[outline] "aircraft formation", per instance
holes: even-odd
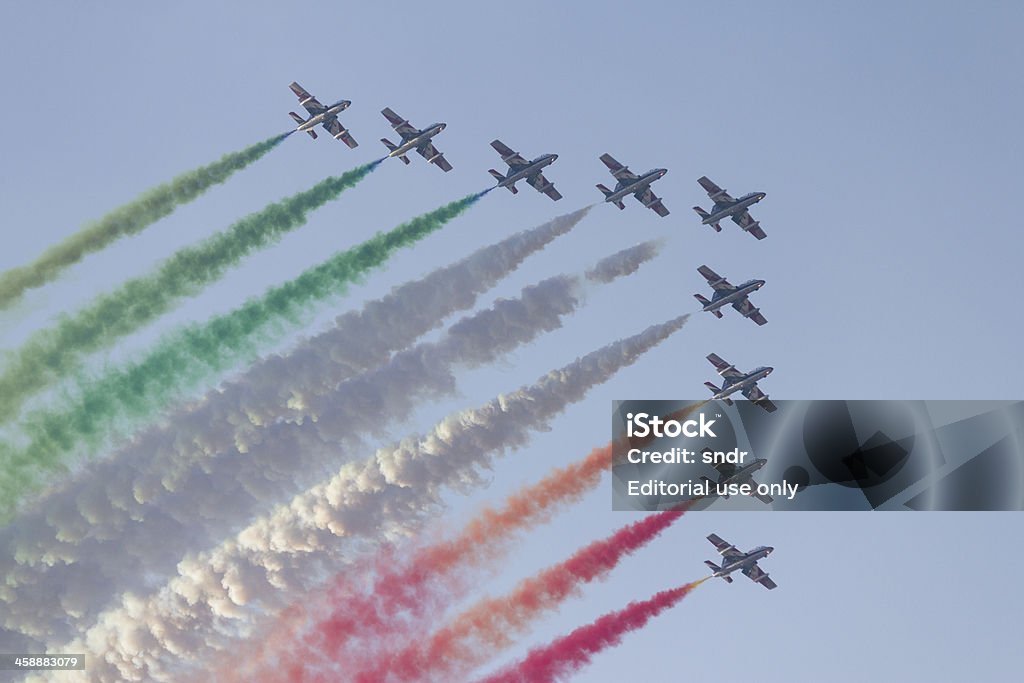
[[[617,182],[613,190],[600,183],[595,186],[604,196],[604,201],[625,210],[625,199],[631,195],[642,205],[664,218],[671,212],[650,187],[668,173],[667,168],[655,168],[639,175],[609,155],[605,153],[599,157]],[[728,218],[744,231],[762,241],[767,235],[748,210],[766,197],[766,192],[757,191],[735,198],[705,175],[697,180],[713,204],[710,211],[694,206],[704,225],[710,225],[717,233],[722,230],[720,222]],[[514,194],[518,193],[517,183],[521,180],[556,202],[563,197],[542,172],[559,158],[557,154],[548,153],[529,160],[496,138],[491,145],[508,167],[507,175],[493,169],[487,170],[497,182],[496,187],[504,187]],[[421,130],[387,106],[381,112],[401,139],[399,144],[384,138],[380,139],[389,152],[385,158],[397,157],[409,165],[408,153],[414,151],[446,173],[454,168],[432,142],[447,126],[439,121]],[[750,301],[749,296],[764,286],[765,280],[752,279],[735,287],[705,264],[697,268],[713,291],[711,300],[701,294],[694,295],[705,310],[722,319],[722,308],[730,305],[742,315],[760,326],[768,321]],[[295,81],[289,85],[310,117],[305,119],[293,112],[288,112],[297,124],[296,131],[305,132],[315,139],[317,126],[321,126],[335,138],[353,148],[359,145],[338,119],[338,115],[352,103],[342,99],[326,107]],[[714,394],[713,399],[733,404],[728,395],[738,392],[770,413],[777,408],[758,387],[756,382],[772,372],[771,367],[760,367],[748,373],[741,372],[712,352],[708,357],[724,380],[722,389],[709,382],[704,383]]]
[[[638,175],[606,152],[599,157],[617,183],[612,190],[600,182],[595,186],[604,196],[604,201],[625,210],[625,199],[631,195],[642,205],[664,218],[671,212],[650,187],[668,173],[667,168],[654,168]],[[711,210],[693,206],[704,224],[721,233],[721,221],[728,219],[758,240],[764,240],[767,235],[748,210],[766,197],[765,191],[753,191],[736,199],[705,175],[697,180],[712,202]],[[381,112],[402,140],[398,143],[380,139],[389,152],[385,158],[397,157],[407,165],[411,163],[408,154],[414,151],[446,173],[454,168],[432,141],[447,127],[443,121],[418,129],[388,106]],[[556,202],[563,197],[542,172],[558,159],[558,154],[547,153],[529,160],[496,138],[490,144],[509,168],[505,174],[493,169],[487,170],[499,186],[518,194],[517,182],[523,181]],[[764,279],[752,279],[735,286],[705,264],[697,268],[713,291],[711,300],[701,294],[694,295],[704,310],[722,319],[722,309],[729,306],[761,327],[768,321],[748,298],[764,286]],[[762,366],[745,373],[712,352],[706,357],[723,379],[721,388],[709,381],[704,384],[713,394],[712,398],[733,406],[732,395],[738,393],[771,414],[778,408],[758,386],[758,382],[771,374],[773,367]],[[297,124],[296,130],[317,137],[314,127],[321,126],[334,137],[354,149],[358,144],[336,116],[350,105],[349,100],[340,100],[326,107],[295,81],[290,87],[310,116],[307,120],[293,112],[288,112]],[[713,534],[707,537],[723,556],[722,566],[706,560],[714,575],[732,583],[731,573],[738,570],[770,590],[777,585],[758,567],[757,562],[772,552],[774,548],[762,546],[745,553]],[[767,463],[759,459],[741,468],[729,465],[716,466],[719,471],[718,485],[755,483],[751,475]],[[757,495],[765,503],[772,503],[772,497]]]

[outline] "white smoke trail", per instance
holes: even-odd
[[[611,255],[603,259],[585,273],[589,280],[602,283],[608,283],[618,278],[632,274],[644,263],[656,257],[664,246],[665,241],[659,239],[641,243]]]
[[[7,585],[0,590],[9,608],[2,625],[41,637],[69,636],[92,619],[118,592],[146,590],[174,570],[175,563],[188,551],[209,547],[244,526],[245,521],[315,481],[330,475],[331,465],[339,461],[338,447],[352,453],[360,450],[359,432],[380,432],[382,424],[407,417],[418,399],[452,392],[454,388],[453,366],[471,366],[485,363],[544,332],[560,327],[562,317],[576,306],[574,278],[559,276],[525,289],[520,299],[498,301],[492,308],[459,321],[438,343],[422,344],[395,356],[387,365],[342,383],[331,395],[306,408],[318,419],[301,423],[271,425],[262,441],[243,457],[232,453],[210,459],[186,472],[173,473],[174,461],[167,462],[161,476],[177,481],[176,495],[168,494],[130,511],[122,499],[111,502],[111,508],[123,512],[120,518],[93,516],[89,536],[72,541],[51,535],[52,556],[33,564],[25,561],[27,543],[22,542],[14,571],[7,571]],[[643,243],[602,260],[606,272],[630,273],[658,251]],[[45,527],[33,536],[36,552],[42,550]],[[111,501],[109,486],[98,501]],[[115,471],[109,480],[118,483]]]
[[[378,366],[453,313],[473,307],[480,295],[517,268],[523,261],[575,227],[589,212],[588,206],[480,249],[458,262],[394,289],[386,296],[338,317],[333,329],[304,342],[286,356],[272,355],[198,402],[180,409],[164,424],[151,428],[111,457],[91,464],[30,505],[0,533],[0,605],[23,612],[21,618],[12,613],[0,622],[19,624],[44,634],[60,628],[62,614],[89,620],[88,607],[118,589],[117,578],[134,573],[134,564],[119,565],[118,557],[141,555],[172,569],[182,553],[164,547],[159,540],[177,525],[155,513],[163,497],[181,493],[183,483],[170,475],[222,452],[245,452],[262,438],[266,427],[280,415],[287,421],[301,422],[305,414],[289,405],[292,400],[306,400],[332,391],[343,381]],[[106,555],[113,561],[114,575],[83,560],[90,547],[102,564]],[[48,617],[34,628],[26,618],[34,605]],[[124,536],[144,519],[147,527],[135,544]],[[17,592],[18,586],[28,586],[33,595]],[[146,577],[135,572],[136,582]]]
[[[335,476],[305,492],[211,551],[185,558],[178,566],[178,576],[149,597],[125,596],[119,606],[102,614],[96,624],[82,636],[54,648],[63,652],[86,651],[91,681],[168,681],[178,672],[250,633],[261,616],[271,614],[334,571],[353,548],[342,540],[373,541],[407,536],[441,505],[441,493],[448,488],[462,490],[482,483],[481,470],[488,468],[495,457],[526,444],[532,431],[547,429],[551,419],[682,327],[688,316],[681,316],[610,344],[540,378],[538,382],[500,396],[480,408],[457,413],[443,420],[428,435],[379,450],[369,460],[344,465]]]

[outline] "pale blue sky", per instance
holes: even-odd
[[[1020,399],[1020,220],[1014,194],[1020,184],[1024,5],[1012,2],[816,3],[265,3],[105,3],[102,7],[49,2],[0,6],[5,106],[0,109],[0,202],[5,214],[0,269],[24,263],[53,242],[156,183],[292,126],[286,112],[298,106],[286,85],[295,79],[322,100],[351,99],[342,120],[361,144],[355,151],[325,138],[294,137],[258,164],[146,232],[86,260],[57,285],[31,294],[20,312],[2,315],[2,347],[13,347],[29,330],[267,203],[382,154],[389,127],[378,111],[388,105],[418,125],[444,120],[449,127],[435,142],[456,168],[447,175],[415,158],[409,168],[391,161],[282,242],[123,346],[118,355],[142,348],[159,331],[224,310],[373,232],[490,184],[486,170],[501,163],[488,144],[496,136],[528,157],[554,151],[561,156],[547,174],[566,197],[556,204],[533,192],[494,192],[468,214],[367,280],[343,306],[357,304],[490,241],[601,199],[593,184],[611,179],[597,157],[607,151],[634,169],[670,168],[655,188],[672,213],[663,220],[630,200],[625,211],[601,205],[573,232],[530,261],[493,294],[506,296],[547,275],[584,268],[604,254],[646,238],[669,237],[663,256],[630,279],[593,292],[588,305],[564,327],[495,366],[464,374],[459,398],[424,407],[409,425],[394,425],[395,436],[427,427],[452,409],[477,405],[591,349],[696,306],[702,262],[736,282],[757,276],[768,280],[757,301],[770,323],[761,329],[735,316],[695,316],[683,331],[566,414],[528,448],[498,464],[493,485],[468,501],[455,499],[449,521],[607,440],[612,398],[702,398],[711,350],[744,368],[768,363],[777,369],[763,387],[777,398]],[[771,544],[778,550],[765,564],[781,587],[770,593],[748,582],[705,584],[678,608],[600,658],[575,679],[581,681],[630,680],[640,673],[659,680],[904,681],[1015,680],[1021,663],[1017,625],[1024,603],[1018,584],[1024,519],[1018,514],[705,514],[691,515],[527,638],[539,643],[633,599],[702,575],[712,530],[740,546]],[[611,511],[606,486],[521,544],[492,591],[632,518]],[[754,211],[769,237],[760,243],[727,224],[719,235],[700,225],[690,206],[708,201],[694,180],[704,173],[737,195],[762,189],[768,196]]]

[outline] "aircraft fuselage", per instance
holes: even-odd
[[[758,459],[753,462],[741,468],[729,476],[717,482],[718,486],[724,486],[728,484],[744,480],[763,467],[767,463],[767,459]]]
[[[738,570],[742,570],[757,563],[761,559],[766,558],[775,548],[762,546],[754,549],[740,558],[728,563],[723,562],[721,568],[714,572],[713,576],[718,577],[726,576]]]
[[[618,202],[627,196],[641,192],[667,173],[667,169],[654,169],[644,174],[635,180],[624,185],[620,182],[617,186],[615,191],[607,196],[605,201],[613,203]]]
[[[297,131],[304,132],[309,130],[320,124],[332,119],[336,118],[338,114],[348,108],[350,101],[342,100],[333,104],[323,112],[311,117],[306,121],[298,125]]]
[[[712,397],[712,400],[720,400],[727,397],[732,394],[752,386],[769,375],[774,369],[770,367],[761,367],[745,375],[741,378],[732,382],[725,381],[721,390]]]
[[[541,172],[546,167],[553,163],[558,158],[558,154],[547,154],[534,159],[515,173],[509,173],[505,179],[497,184],[498,187],[503,187],[513,185],[518,181],[529,178]]]
[[[702,224],[710,224],[719,222],[724,219],[747,209],[762,200],[767,195],[763,192],[754,192],[743,196],[732,203],[724,204],[720,204],[716,203],[707,217],[702,220]]]
[[[408,138],[404,138],[402,143],[389,153],[387,157],[400,157],[417,148],[428,143],[431,139],[445,129],[446,123],[436,123],[429,127],[421,130],[416,134]]]
[[[738,286],[733,291],[714,299],[703,308],[704,311],[713,311],[736,302],[741,301],[754,292],[758,290],[765,284],[765,280],[753,280]]]

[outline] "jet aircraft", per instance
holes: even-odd
[[[767,237],[758,222],[753,219],[747,209],[761,200],[767,195],[763,192],[753,192],[736,199],[732,198],[727,191],[721,188],[704,175],[697,181],[705,190],[714,204],[710,212],[706,211],[699,206],[693,206],[694,211],[701,216],[703,225],[711,225],[716,232],[721,232],[720,221],[726,218],[730,218],[745,231],[753,235],[759,240]]]
[[[711,400],[720,400],[730,406],[734,402],[728,397],[738,391],[753,403],[761,407],[768,412],[773,412],[778,408],[757,386],[758,381],[765,378],[772,372],[774,368],[764,366],[756,368],[748,373],[743,373],[737,370],[734,365],[728,363],[715,353],[711,353],[706,357],[715,367],[718,372],[723,378],[723,386],[719,388],[710,382],[704,382],[705,386],[712,391],[714,395]]]
[[[715,291],[711,300],[700,294],[693,295],[703,306],[703,311],[712,312],[718,319],[723,317],[721,309],[730,304],[745,317],[750,319],[760,326],[768,322],[760,312],[759,308],[754,307],[748,298],[750,294],[758,290],[765,284],[764,280],[750,280],[737,286],[731,285],[725,278],[718,275],[706,265],[698,267],[698,271]]]
[[[544,177],[542,169],[550,165],[558,158],[558,154],[544,154],[529,162],[518,153],[505,145],[499,140],[493,140],[491,145],[501,156],[503,161],[509,166],[507,177],[494,169],[489,169],[489,173],[498,181],[497,187],[505,187],[515,194],[519,191],[515,186],[517,181],[524,180],[538,191],[545,194],[553,200],[558,201],[562,196],[555,188],[553,184]]]
[[[350,148],[354,148],[359,145],[337,118],[337,114],[349,107],[351,103],[347,100],[340,100],[326,107],[296,82],[292,82],[289,87],[299,99],[301,104],[310,115],[310,119],[304,119],[295,112],[288,112],[292,119],[298,124],[296,130],[307,133],[314,139],[318,138],[314,128],[318,125],[322,125],[324,129],[336,139],[340,139]]]
[[[446,128],[446,123],[436,123],[424,129],[417,129],[389,108],[384,108],[382,113],[402,139],[402,143],[397,145],[384,138],[380,140],[389,150],[388,157],[398,157],[406,164],[411,163],[406,154],[414,149],[430,163],[434,164],[446,172],[452,170],[452,166],[434,146],[431,139]]]
[[[650,185],[668,173],[666,168],[653,169],[639,176],[628,169],[606,153],[599,158],[606,165],[611,173],[616,178],[617,183],[614,190],[609,190],[604,184],[598,184],[597,188],[605,195],[605,201],[615,204],[621,209],[626,208],[622,200],[630,193],[646,207],[652,209],[660,216],[664,217],[668,215],[669,211],[651,189]]]
[[[757,565],[758,560],[766,558],[775,548],[767,546],[759,546],[745,553],[739,550],[733,545],[725,541],[720,537],[713,533],[706,537],[716,548],[722,556],[722,567],[707,559],[704,563],[714,571],[713,576],[721,578],[730,584],[734,580],[730,575],[738,569],[750,579],[762,585],[769,590],[776,588],[777,584]]]
[[[751,475],[767,464],[767,459],[757,459],[752,462],[741,467],[728,463],[721,463],[713,465],[719,472],[717,483],[705,477],[700,478],[709,485],[709,490],[714,490],[710,487],[724,487],[729,484],[749,484],[753,490],[751,495],[768,504],[774,500],[769,494],[759,494],[756,490],[757,484]],[[725,499],[729,498],[730,494],[720,494]]]

